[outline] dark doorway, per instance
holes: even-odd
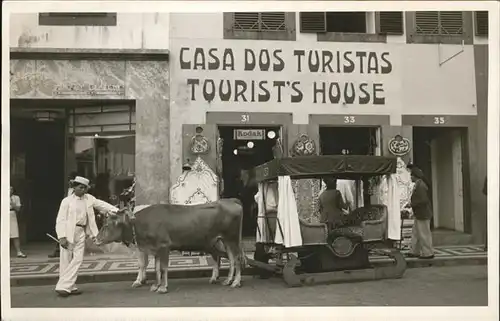
[[[219,127],[219,134],[224,141],[222,155],[222,160],[224,187],[222,194],[222,198],[238,198],[242,201],[244,209],[243,230],[243,236],[255,236],[256,231],[257,213],[256,204],[254,200],[254,196],[257,192],[257,186],[255,182],[252,182],[253,168],[271,160],[274,158],[273,149],[276,143],[280,128],[278,127],[253,127],[250,129],[260,130],[264,131],[264,139],[242,140],[235,139],[235,130],[242,129],[249,129],[248,127]],[[245,189],[241,180],[241,171],[249,171],[250,179],[251,182]],[[268,138],[267,133],[271,131],[275,133],[277,137]],[[249,142],[254,143],[252,148],[247,147]]]
[[[61,200],[65,197],[65,124],[63,120],[56,120],[48,122],[40,122],[26,118],[11,118],[11,159],[18,162],[16,171],[12,177],[12,184],[17,191],[23,204],[22,216],[20,224],[20,234],[24,229],[25,239],[29,242],[50,241],[44,233],[50,233],[54,235],[56,218]]]
[[[461,128],[413,127],[413,164],[420,168],[425,176],[425,181],[429,188],[429,197],[433,205],[434,216],[431,221],[431,228],[469,232],[468,205],[467,201],[468,187],[463,172],[467,172],[464,156],[468,154],[466,139],[468,130]]]
[[[321,151],[323,155],[340,155],[344,154],[357,155],[376,155],[377,139],[376,137],[377,127],[320,127],[319,132],[320,135]]]
[[[378,147],[377,133],[378,127],[320,127],[319,131],[320,137],[321,151],[322,155],[377,155],[377,145]],[[369,183],[367,178],[363,182],[363,193],[364,205],[368,206],[370,202]]]

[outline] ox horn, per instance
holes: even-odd
[[[106,212],[106,217],[112,216],[116,216],[117,214],[111,211],[107,211],[109,212]]]

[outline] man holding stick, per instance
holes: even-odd
[[[77,176],[73,181],[73,193],[62,200],[56,221],[55,227],[60,247],[59,281],[56,286],[55,290],[58,295],[64,297],[72,295],[82,294],[75,286],[79,267],[83,261],[86,235],[90,235],[93,239],[97,236],[98,230],[95,218],[94,208],[101,212],[115,212],[119,209],[86,193],[90,187],[89,180],[83,177]]]

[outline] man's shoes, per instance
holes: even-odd
[[[17,258],[27,258],[27,255],[23,254],[25,253],[20,252],[17,254]]]
[[[433,255],[429,256],[420,256],[419,259],[434,259],[435,256]]]
[[[407,253],[405,256],[409,258],[420,258],[420,256],[416,254],[412,253]]]
[[[75,289],[70,292],[62,290],[58,290],[54,291],[56,292],[58,296],[66,298],[67,297],[71,295],[81,295],[82,293],[83,292],[78,289]]]
[[[81,295],[82,293],[83,292],[78,289],[73,289],[75,290],[72,290],[70,294],[73,295]]]
[[[58,290],[54,291],[56,292],[58,296],[66,298],[67,297],[72,294],[72,293],[62,290]]]

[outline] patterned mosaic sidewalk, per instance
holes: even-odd
[[[132,272],[137,271],[137,263],[134,257],[128,256],[111,256],[107,257],[99,256],[89,256],[85,258],[80,270],[80,274],[86,274],[90,275],[126,272]],[[59,273],[58,266],[58,259],[47,259],[43,262],[32,259],[21,259],[13,258],[11,261],[11,278],[15,279],[22,278],[29,278],[43,276],[55,276]],[[488,256],[481,246],[448,246],[435,248],[435,253],[436,259],[471,258],[482,258]],[[208,256],[182,256],[174,253],[170,258],[170,270],[202,270],[211,269],[212,258]],[[148,270],[153,270],[154,266],[154,259],[150,258]],[[371,260],[376,261],[385,260],[385,257],[373,256]],[[227,259],[222,261],[222,267],[228,267]],[[246,253],[249,258],[253,257],[253,254]]]

